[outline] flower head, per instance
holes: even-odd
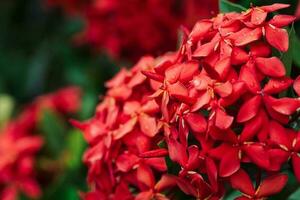
[[[91,192],[86,195],[86,199],[100,198],[105,199],[116,199],[122,189],[129,199],[172,199],[174,195],[173,191],[179,190],[198,199],[221,199],[226,193],[225,184],[229,183],[232,188],[239,190],[244,194],[239,199],[263,199],[281,191],[287,180],[287,176],[280,173],[281,166],[291,158],[296,176],[299,180],[299,134],[286,126],[290,123],[291,117],[300,107],[300,98],[284,97],[280,94],[292,86],[299,93],[299,78],[295,80],[286,75],[285,67],[280,59],[272,55],[272,47],[283,52],[289,49],[288,34],[283,27],[292,22],[295,17],[278,15],[268,20],[268,13],[288,7],[285,3],[251,8],[245,12],[220,14],[213,18],[198,21],[191,31],[185,30],[183,41],[178,51],[174,53],[168,53],[156,58],[144,57],[131,70],[123,69],[107,84],[108,90],[104,99],[97,107],[95,117],[83,123],[73,121],[74,125],[81,129],[89,144],[89,148],[84,157],[89,169],[88,180],[91,186]],[[251,179],[257,178],[247,175],[245,164],[252,164],[257,170],[257,176],[273,173],[254,187]],[[167,187],[158,187],[162,180]]]

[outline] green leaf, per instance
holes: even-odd
[[[293,43],[293,60],[295,64],[299,69],[300,67],[300,58],[299,54],[300,50],[300,39],[296,36],[298,35],[295,35]]]
[[[78,130],[73,130],[68,133],[67,144],[67,150],[68,158],[66,161],[66,165],[67,165],[69,169],[77,169],[81,167],[82,161],[82,156],[86,146],[86,144],[83,138],[82,133]]]
[[[242,195],[241,192],[240,192],[236,190],[233,191],[229,193],[229,194],[225,196],[224,200],[232,200],[236,198],[237,198],[237,197]]]
[[[295,30],[293,25],[289,30],[288,28],[289,34],[289,48],[287,52],[282,53],[281,58],[282,61],[285,66],[286,70],[286,75],[289,76],[291,75],[291,72],[293,57],[294,43],[296,36]]]
[[[181,168],[179,164],[172,161],[169,156],[166,156],[165,159],[167,166],[168,172],[169,174],[178,175],[179,171],[180,173]]]
[[[288,197],[288,200],[299,200],[300,198],[300,188],[298,189]]]
[[[1,94],[0,97],[0,126],[7,121],[11,117],[14,107],[14,101],[11,97],[7,95]]]
[[[222,13],[233,12],[240,12],[248,10],[246,8],[242,6],[231,2],[227,0],[220,0],[219,3],[219,9]]]
[[[40,126],[40,130],[42,134],[43,134],[46,141],[45,142],[45,147],[53,157],[57,158],[60,154],[64,147],[64,142],[65,134],[67,133],[66,130],[65,126],[63,122],[59,117],[58,115],[53,112],[49,110],[44,110]]]

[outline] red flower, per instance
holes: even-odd
[[[267,14],[288,6],[284,4],[275,4],[270,6],[254,7],[243,13],[218,14],[215,18],[198,21],[192,30],[184,29],[183,41],[177,52],[166,54],[157,58],[143,57],[131,70],[123,69],[107,84],[108,90],[104,100],[97,106],[95,117],[84,123],[74,122],[81,129],[90,146],[83,158],[89,169],[88,178],[92,192],[86,195],[86,199],[100,198],[105,199],[116,199],[122,190],[129,199],[176,199],[174,191],[181,191],[198,199],[220,199],[225,195],[227,182],[232,188],[240,190],[244,195],[237,199],[262,199],[281,191],[287,180],[287,176],[280,175],[281,168],[291,157],[295,176],[299,179],[299,134],[288,127],[300,106],[299,98],[286,97],[284,92],[293,85],[295,91],[299,94],[299,77],[295,81],[286,76],[285,66],[278,58],[272,55],[272,46],[284,52],[289,47],[286,32],[282,27],[292,22],[293,16],[278,15],[267,21]],[[251,179],[270,174],[279,174],[265,178],[256,188],[252,184]],[[256,169],[251,178],[246,174],[245,167],[249,165]],[[170,187],[156,188],[163,183]],[[275,187],[269,184],[273,181]]]
[[[36,155],[43,145],[43,138],[36,134],[38,122],[39,122],[44,109],[49,109],[54,112],[59,112],[64,114],[78,111],[80,104],[80,92],[79,88],[73,87],[69,87],[50,94],[39,97],[30,104],[21,112],[17,118],[7,123],[0,131],[0,199],[9,199],[13,200],[18,198],[20,191],[30,198],[38,198],[41,194],[41,190],[37,180],[36,179],[36,174],[35,165]]]
[[[233,188],[237,189],[243,193],[243,196],[237,198],[237,200],[248,200],[246,199],[253,200],[262,200],[269,196],[273,195],[281,191],[285,185],[288,179],[287,175],[283,174],[279,174],[271,176],[268,177],[261,182],[256,188],[256,189],[253,187],[252,182],[248,174],[243,170],[240,170],[230,177],[230,182]]]
[[[76,36],[75,43],[86,43],[90,44],[97,50],[103,50],[111,56],[118,58],[125,58],[135,60],[146,54],[157,55],[162,52],[166,51],[175,50],[176,46],[176,41],[178,36],[177,31],[181,25],[190,27],[200,18],[212,17],[218,10],[218,0],[205,1],[193,0],[164,0],[163,2],[159,0],[96,0],[92,1],[74,0],[47,0],[48,6],[59,6],[64,8],[67,13],[77,14],[84,19],[86,25],[84,31]]]

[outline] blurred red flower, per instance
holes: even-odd
[[[69,87],[57,91],[57,92],[42,96],[39,97],[30,104],[26,106],[22,112],[18,115],[16,119],[9,121],[5,126],[0,129],[0,200],[12,200],[17,199],[20,191],[30,198],[38,198],[41,194],[41,190],[37,180],[35,179],[36,172],[35,168],[36,156],[43,144],[43,139],[41,135],[37,134],[37,126],[42,116],[43,110],[48,109],[54,112],[58,112],[64,114],[77,112],[80,107],[81,92],[79,88],[75,87]]]
[[[83,32],[79,34],[76,41],[80,43],[86,43],[90,44],[97,49],[104,51],[115,58],[123,58],[136,60],[144,54],[157,55],[166,51],[175,50],[180,26],[182,25],[190,28],[197,20],[213,16],[218,10],[218,0],[212,0],[208,1],[200,0],[142,0],[99,0],[93,1],[71,0],[48,0],[49,5],[58,5],[63,7],[69,13],[78,14],[85,20],[85,27]]]

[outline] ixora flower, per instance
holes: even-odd
[[[41,189],[35,177],[36,173],[35,166],[36,155],[43,145],[43,139],[37,132],[37,125],[44,109],[49,109],[54,112],[64,113],[63,114],[76,112],[79,108],[80,104],[80,90],[76,87],[68,87],[57,91],[57,92],[38,97],[34,102],[25,107],[23,111],[13,120],[8,122],[5,126],[0,129],[0,199],[7,200],[11,200],[18,199],[18,194],[21,192],[30,198],[38,198],[41,194]]]
[[[94,117],[86,122],[71,121],[74,125],[82,130],[89,147],[84,156],[84,161],[88,167],[88,181],[91,191],[82,196],[88,200],[141,199],[145,200],[158,199],[182,199],[182,193],[200,200],[213,200],[222,199],[227,193],[228,185],[242,193],[237,199],[264,199],[279,192],[284,188],[288,178],[282,171],[280,167],[289,165],[296,177],[300,182],[300,132],[290,128],[294,118],[299,114],[300,102],[299,97],[287,97],[286,90],[300,94],[300,78],[293,80],[286,72],[285,66],[280,59],[271,54],[276,50],[283,53],[289,49],[289,35],[283,27],[294,21],[295,17],[284,15],[268,15],[272,12],[288,7],[286,4],[274,4],[268,6],[254,7],[244,12],[220,14],[213,18],[198,21],[191,31],[186,30],[180,48],[176,53],[168,53],[156,58],[144,56],[131,70],[123,69],[111,80],[106,85],[109,91],[98,106]],[[248,173],[250,168],[252,173]]]
[[[115,58],[125,58],[135,61],[145,54],[156,55],[166,51],[175,50],[178,33],[181,24],[191,27],[197,19],[210,17],[217,13],[218,9],[218,0],[212,0],[208,1],[202,0],[135,0],[95,0],[91,1],[85,0],[47,0],[48,5],[58,5],[64,8],[68,13],[77,14],[84,19],[85,25],[83,32],[76,36],[75,42],[81,44],[90,44],[94,49],[102,51]]]

